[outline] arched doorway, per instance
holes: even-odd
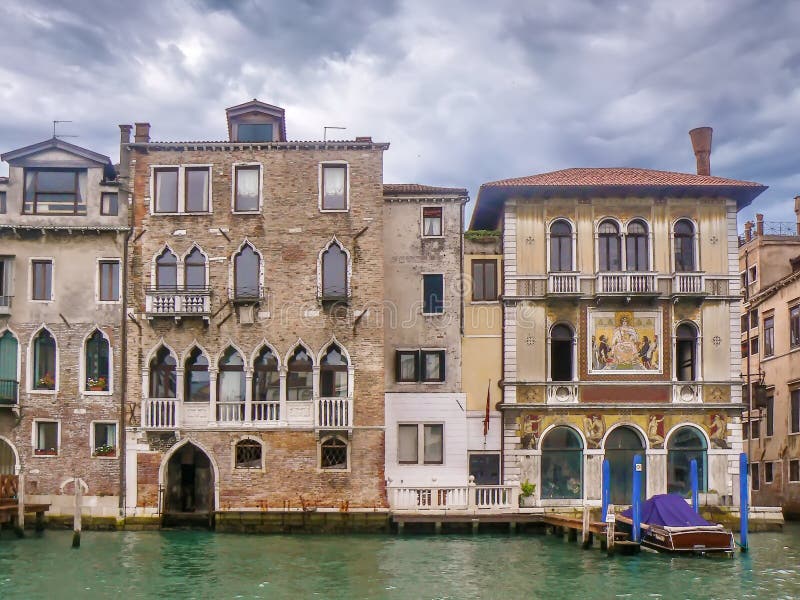
[[[642,499],[646,498],[646,471],[645,448],[643,439],[633,428],[626,426],[621,426],[610,432],[605,443],[605,458],[609,461],[611,473],[610,502],[616,505],[630,505],[632,500],[633,480],[633,457],[638,454],[642,457]]]
[[[668,449],[667,468],[667,493],[675,493],[684,496],[691,491],[691,460],[696,460],[698,469],[698,487],[700,492],[705,492],[707,488],[707,443],[703,435],[695,427],[685,426],[675,431],[670,437],[667,445]]]
[[[583,443],[576,431],[569,427],[559,426],[548,432],[542,441],[541,474],[541,499],[582,499],[583,468]]]
[[[193,513],[198,515],[211,514],[214,510],[214,470],[209,458],[201,448],[189,442],[178,449],[168,460],[165,479],[164,505],[163,512],[167,514]]]
[[[10,443],[1,438],[0,439],[0,475],[15,475],[17,472],[17,455]]]

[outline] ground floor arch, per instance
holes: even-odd
[[[0,475],[16,475],[19,471],[19,462],[18,455],[15,448],[11,442],[0,436]]]
[[[708,444],[704,435],[695,427],[688,425],[679,427],[670,434],[667,444],[667,493],[676,493],[684,496],[691,492],[691,461],[696,459],[698,472],[698,485],[699,491],[706,492],[708,485]]]
[[[216,469],[210,456],[197,444],[187,441],[176,448],[165,458],[161,480],[163,488],[163,496],[162,513],[167,514],[193,513],[198,514],[211,514],[215,509],[215,499]]]
[[[541,444],[542,453],[541,458],[541,499],[581,499],[583,495],[583,442],[576,430],[567,426],[557,426],[546,433]]]
[[[645,454],[646,448],[644,440],[640,433],[633,427],[623,425],[610,431],[606,438],[604,445],[605,457],[609,462],[611,474],[610,491],[610,502],[619,505],[631,505],[633,488],[633,460],[636,455],[640,455],[642,459],[642,499],[646,499],[646,459]]]

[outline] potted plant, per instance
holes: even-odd
[[[116,457],[116,447],[106,444],[99,446],[95,449],[95,456],[102,457]]]
[[[36,382],[36,389],[53,390],[55,389],[55,381],[52,375],[48,372],[47,372],[39,378]]]
[[[34,454],[38,456],[56,456],[58,451],[54,448],[35,448]]]
[[[536,485],[526,480],[520,484],[521,491],[520,496],[520,507],[526,508],[535,507],[535,496],[534,496]]]
[[[88,390],[93,392],[102,391],[106,391],[108,390],[106,377],[100,376],[96,378],[89,377],[86,382]]]

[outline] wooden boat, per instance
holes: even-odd
[[[641,545],[660,552],[701,554],[732,553],[735,549],[735,542],[732,532],[721,525],[709,523],[694,511],[681,496],[672,494],[655,495],[643,503],[641,510]],[[618,529],[630,532],[632,525],[631,508],[617,515]]]

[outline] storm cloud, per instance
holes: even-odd
[[[473,198],[482,182],[577,166],[631,166],[693,172],[694,162],[687,131],[700,124],[715,127],[711,174],[756,181],[771,187],[740,220],[764,211],[768,220],[794,221],[792,197],[800,193],[800,3],[774,0],[746,1],[669,0],[664,2],[560,0],[556,2],[387,1],[383,2],[252,1],[226,2],[222,0],[111,2],[69,1],[5,1],[0,8],[0,150],[5,151],[50,137],[54,118],[73,121],[59,126],[59,132],[79,136],[66,139],[117,158],[117,124],[149,120],[157,140],[225,139],[224,108],[255,98],[287,108],[287,132],[291,139],[321,139],[324,125],[347,127],[341,137],[367,135],[392,144],[385,158],[385,180],[469,187]]]

